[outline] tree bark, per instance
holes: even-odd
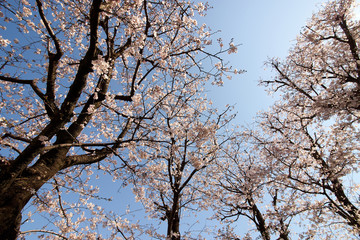
[[[47,180],[53,176],[53,173],[50,173],[45,176],[40,176],[40,174],[33,174],[27,177],[26,176],[22,176],[16,179],[12,185],[5,194],[1,196],[0,207],[0,239],[5,240],[15,240],[20,232],[20,228],[22,216],[22,210],[32,197],[35,193]]]
[[[21,221],[21,214],[22,210],[31,198],[41,187],[46,182],[62,169],[71,166],[67,161],[67,154],[70,147],[55,148],[42,155],[44,145],[40,137],[51,139],[55,136],[57,137],[55,144],[71,144],[75,142],[77,137],[81,132],[83,128],[79,127],[82,124],[86,125],[92,116],[91,114],[87,114],[79,125],[79,120],[72,124],[67,132],[60,130],[69,122],[72,117],[73,111],[85,87],[91,68],[91,62],[98,54],[96,46],[98,39],[98,28],[99,24],[101,0],[93,0],[90,12],[90,39],[88,49],[85,55],[81,61],[74,80],[65,99],[60,108],[56,110],[57,115],[48,109],[48,114],[51,121],[35,139],[34,138],[20,155],[7,166],[1,168],[0,175],[0,239],[8,240],[17,238],[19,232]],[[55,74],[57,63],[62,55],[59,43],[55,36],[42,11],[42,5],[40,1],[37,1],[38,7],[42,20],[46,27],[56,46],[57,52],[57,57],[50,54],[49,58],[50,60],[48,72],[48,83],[46,97],[41,93],[37,92],[41,99],[45,100],[45,106],[48,106],[49,100],[53,100],[53,82],[56,77]],[[107,91],[108,84],[105,84],[101,90]],[[31,166],[33,160],[40,155],[39,159]],[[95,102],[90,97],[89,101]],[[103,155],[99,160],[104,158]]]
[[[168,227],[167,230],[167,237],[172,240],[180,240],[180,232],[179,225],[180,227],[180,222],[179,209],[180,211],[179,202],[179,196],[177,195],[175,195],[173,205],[170,211],[167,212]]]
[[[255,223],[257,228],[261,235],[263,240],[270,240],[270,236],[268,227],[265,222],[265,220],[261,212],[258,208],[255,202],[251,196],[250,195],[247,199],[247,201],[251,209],[256,220]]]
[[[19,197],[15,199],[7,199],[9,200],[5,204],[0,207],[0,238],[4,240],[15,240],[17,237],[19,232],[21,221],[21,209],[22,209],[24,205],[22,199]]]

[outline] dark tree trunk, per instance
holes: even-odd
[[[180,240],[180,231],[179,227],[180,225],[179,198],[178,194],[175,194],[174,199],[173,205],[171,209],[167,213],[168,226],[167,231],[167,237],[172,240]]]
[[[254,223],[255,223],[257,228],[261,235],[263,240],[270,240],[269,228],[268,227],[265,222],[265,220],[261,212],[258,208],[253,199],[251,196],[248,196],[247,201],[251,209],[254,216]]]
[[[40,157],[40,159],[32,166],[24,170],[21,175],[20,175],[13,180],[11,185],[0,197],[0,239],[14,239],[18,236],[21,222],[21,216],[22,210],[29,201],[40,188],[59,171],[67,166],[65,161],[68,148],[59,148],[48,152]]]
[[[13,183],[10,189],[1,197],[0,202],[0,239],[5,240],[15,240],[20,232],[20,228],[22,216],[22,210],[34,194],[36,190],[27,186],[31,185],[26,181],[30,179],[24,178]]]
[[[10,200],[6,205],[2,205],[0,208],[0,239],[5,240],[14,240],[18,237],[21,221],[21,208],[22,210],[21,204],[22,206],[21,201],[14,200]]]

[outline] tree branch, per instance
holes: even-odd
[[[58,68],[60,58],[61,58],[63,54],[60,45],[60,43],[53,31],[48,21],[45,16],[44,11],[43,13],[42,3],[40,0],[36,0],[37,5],[40,16],[43,23],[46,28],[47,31],[55,45],[56,50],[56,54],[50,52],[50,49],[48,49],[49,62],[47,80],[46,96],[47,100],[45,106],[46,106],[49,117],[52,118],[56,116],[58,111],[58,109],[55,103],[55,88],[56,72]]]
[[[45,96],[37,86],[35,80],[24,80],[12,77],[0,76],[0,80],[2,80],[8,82],[23,84],[25,84],[30,85],[36,94],[44,101],[46,101],[46,97]]]
[[[94,0],[91,7],[89,19],[90,19],[90,41],[88,49],[84,57],[81,61],[76,75],[72,85],[71,85],[68,93],[61,107],[61,111],[66,117],[70,117],[82,92],[85,87],[87,80],[88,75],[92,69],[92,60],[95,59],[99,52],[97,49],[98,34],[98,30],[100,14],[100,6],[102,2],[101,0]]]

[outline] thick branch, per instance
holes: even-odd
[[[57,109],[55,102],[55,88],[56,72],[58,68],[60,58],[61,58],[63,54],[60,45],[60,43],[53,31],[49,23],[44,14],[41,1],[40,0],[36,0],[36,1],[38,8],[39,13],[43,23],[46,27],[47,31],[55,45],[56,50],[56,54],[51,53],[49,48],[48,50],[49,60],[49,62],[47,80],[47,86],[46,91],[47,103],[49,103],[45,105],[50,118],[54,117],[56,115]]]
[[[66,157],[64,161],[64,166],[61,168],[63,169],[73,166],[85,164],[90,164],[98,162],[104,159],[108,156],[113,153],[111,149],[109,148],[105,148],[103,149],[94,153],[86,154],[82,155],[78,155],[70,156]]]
[[[357,74],[358,76],[357,83],[360,84],[359,77],[360,79],[360,58],[358,54],[358,47],[356,41],[351,33],[346,21],[343,16],[342,16],[340,20],[340,26],[344,32],[348,41],[351,53],[356,62]]]
[[[68,93],[62,105],[61,106],[61,110],[65,117],[70,117],[82,92],[85,87],[88,75],[92,69],[91,61],[96,58],[96,57],[99,52],[97,49],[98,34],[98,30],[100,14],[100,10],[101,0],[93,0],[93,3],[91,7],[89,19],[90,19],[90,41],[88,49],[84,57],[80,62],[80,64],[77,73]]]
[[[30,139],[19,136],[14,135],[10,133],[6,133],[0,138],[3,139],[4,139],[8,137],[13,139],[18,140],[29,143],[32,141]]]

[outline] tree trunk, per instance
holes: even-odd
[[[332,178],[331,181],[333,185],[332,188],[337,200],[339,201],[342,207],[342,208],[338,207],[337,205],[333,204],[332,205],[339,210],[338,214],[346,220],[347,220],[349,225],[354,227],[358,235],[360,235],[360,222],[359,211],[357,207],[352,203],[346,195],[344,191],[343,186],[338,178]]]
[[[17,177],[13,180],[11,185],[0,197],[0,239],[16,239],[19,233],[22,210],[36,192],[50,179],[55,176],[55,174],[66,166],[64,160],[68,150],[64,148],[62,149],[55,149],[41,156],[37,163],[23,171],[21,175]]]
[[[16,200],[10,200],[6,205],[2,205],[0,208],[0,239],[5,240],[15,240],[17,237],[19,233],[21,221],[21,202],[20,202]]]
[[[175,240],[180,240],[180,232],[179,228],[180,224],[180,218],[179,213],[180,215],[179,208],[179,197],[177,196],[175,196],[173,205],[170,211],[168,211],[167,216],[168,223],[167,234],[168,239]]]
[[[0,239],[5,240],[15,240],[20,232],[20,228],[22,216],[22,210],[34,194],[36,190],[26,187],[28,185],[25,180],[21,180],[15,182],[9,190],[1,197],[0,204]]]
[[[255,223],[257,228],[261,235],[263,240],[270,240],[269,228],[268,227],[265,222],[265,220],[261,212],[258,208],[255,202],[251,196],[247,196],[247,201],[250,206],[255,219],[257,220],[253,222]]]

